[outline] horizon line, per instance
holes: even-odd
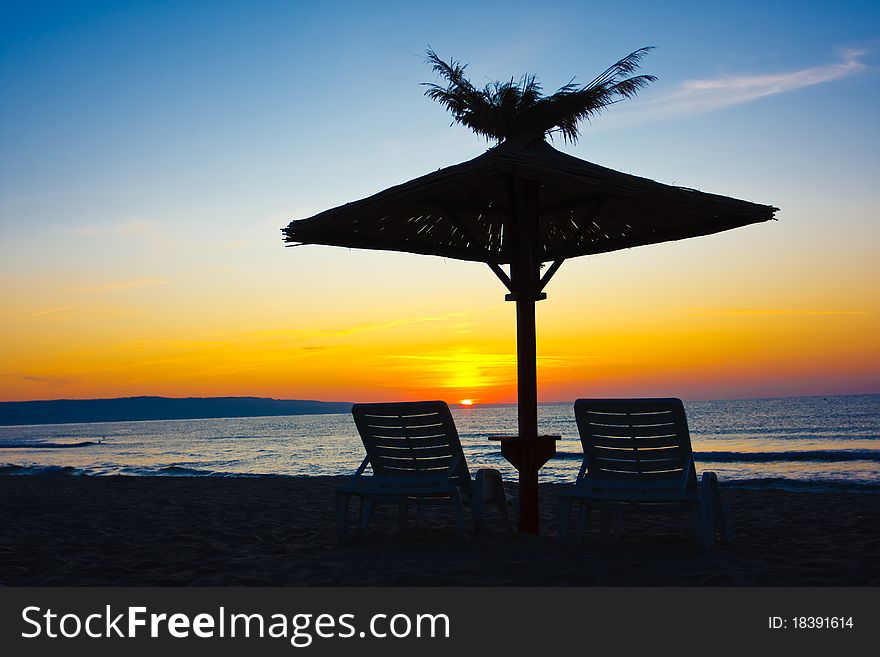
[[[179,397],[144,394],[118,397],[69,398],[19,400],[0,400],[0,404],[93,401],[101,401],[143,399],[189,400],[222,399],[238,400],[245,399],[255,399],[285,402],[307,402],[327,404],[342,404],[371,403],[345,400],[328,400],[297,398],[286,398],[246,395],[187,396]],[[684,401],[738,401],[779,399],[869,396],[880,395],[880,391],[865,391],[862,392],[814,394],[794,395],[764,395],[749,397],[697,398],[679,397]],[[465,406],[458,401],[441,400],[451,406],[468,407],[488,407],[517,406],[519,402],[490,402],[486,403],[474,402]],[[538,406],[549,406],[564,405],[574,403],[575,398],[568,400],[539,401]],[[642,396],[632,397],[613,396],[601,398],[614,399],[641,398],[650,398]]]

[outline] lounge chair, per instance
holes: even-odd
[[[714,541],[716,532],[725,544],[732,539],[729,505],[721,502],[716,473],[704,472],[698,483],[684,407],[680,399],[664,399],[578,399],[575,404],[575,415],[584,453],[584,459],[575,486],[560,493],[559,533],[561,542],[569,539],[569,522],[572,504],[577,501],[581,505],[577,534],[582,539],[591,510],[600,510],[603,535],[607,535],[613,521],[620,522],[621,513],[637,511],[690,513],[698,550],[707,551]]]
[[[425,505],[451,504],[459,532],[465,533],[463,506],[465,501],[470,501],[475,532],[480,533],[483,508],[488,501],[496,504],[509,532],[511,527],[501,474],[495,469],[480,469],[472,481],[464,456],[460,440],[447,403],[440,401],[354,404],[352,413],[367,454],[351,480],[336,489],[337,531],[340,541],[347,542],[353,538],[348,531],[349,502],[352,496],[360,498],[361,505],[358,532],[368,527],[373,509],[380,504],[398,504],[400,529],[405,530],[409,504],[417,505],[417,523]],[[373,476],[363,475],[369,464]]]

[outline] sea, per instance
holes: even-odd
[[[154,475],[165,476],[344,475],[353,473],[365,454],[350,414],[315,415],[16,426],[0,427],[0,475]],[[880,489],[880,395],[835,396],[685,402],[698,472],[715,471],[724,485],[814,491],[841,490],[864,491]],[[509,481],[515,481],[516,471],[500,455],[499,444],[489,438],[516,433],[516,406],[455,406],[452,410],[471,471],[484,467],[498,468]],[[583,456],[571,403],[539,406],[540,433],[560,435],[556,455],[541,470],[542,482],[574,482]]]

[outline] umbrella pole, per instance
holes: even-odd
[[[518,421],[518,435],[521,442],[518,456],[519,466],[519,527],[522,532],[533,534],[539,534],[538,469],[541,466],[534,463],[533,452],[538,439],[537,420],[536,340],[535,313],[535,301],[531,298],[516,300],[517,342]]]
[[[534,288],[520,292],[514,291],[507,298],[516,302],[517,340],[518,426],[518,435],[501,439],[502,454],[519,472],[519,531],[524,533],[539,534],[539,502],[538,471],[555,452],[555,436],[539,436],[537,425],[537,401],[535,299]]]
[[[537,438],[537,394],[535,301],[530,298],[516,300],[517,346],[518,417],[518,433],[521,438],[532,440]]]
[[[511,262],[511,294],[506,298],[516,302],[518,411],[518,435],[502,441],[502,454],[519,471],[519,530],[524,533],[539,534],[538,471],[555,452],[555,438],[538,436],[537,412],[536,337],[535,302],[546,297],[540,290],[539,270],[532,248],[537,244],[537,206],[538,184],[514,178],[510,181],[511,232],[514,252]]]

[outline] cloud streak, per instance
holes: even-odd
[[[46,316],[65,312],[71,309],[71,306],[61,306],[28,313],[16,316],[10,318],[10,321],[18,321],[34,319]]]
[[[758,316],[825,316],[856,315],[868,315],[868,311],[856,310],[835,310],[813,309],[776,309],[770,308],[766,309],[756,308],[692,308],[689,314],[693,316],[705,317]]]
[[[166,279],[150,277],[141,277],[132,280],[106,284],[92,287],[76,288],[71,290],[71,292],[87,294],[93,294],[107,292],[120,291],[160,285],[167,283]]]
[[[346,327],[327,329],[313,329],[309,330],[289,329],[255,331],[248,333],[265,336],[306,338],[311,337],[328,337],[345,336],[367,332],[378,331],[427,322],[438,322],[454,320],[463,317],[463,313],[457,312],[443,315],[405,318],[383,322],[362,323]]]
[[[42,384],[54,387],[69,384],[75,380],[67,377],[36,375],[23,373],[5,372],[0,372],[0,377],[5,378],[9,378],[30,383]]]
[[[823,66],[805,68],[781,73],[728,75],[705,79],[686,80],[666,94],[622,109],[618,114],[609,116],[606,126],[614,125],[616,120],[623,122],[648,119],[665,119],[711,112],[766,97],[839,80],[864,71],[867,67],[863,60],[867,53],[867,49],[839,49],[837,62]]]

